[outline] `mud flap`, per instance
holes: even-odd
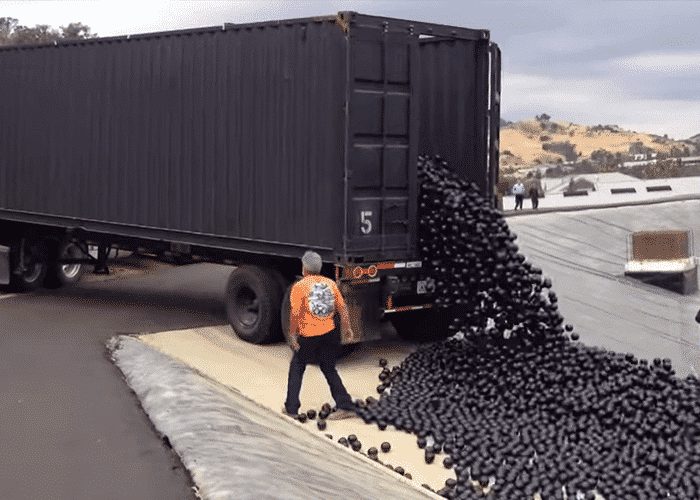
[[[6,285],[10,283],[10,248],[0,245],[0,285]]]
[[[346,344],[358,342],[364,342],[381,338],[381,321],[382,299],[381,286],[379,283],[357,284],[341,283],[340,288],[348,308],[352,327],[355,333],[358,338],[354,341],[343,338],[341,343]]]

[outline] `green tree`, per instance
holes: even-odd
[[[568,140],[564,142],[550,142],[542,144],[542,149],[546,151],[559,154],[565,157],[566,161],[577,161],[578,155],[575,149],[575,144],[570,143]]]
[[[17,19],[8,17],[0,17],[0,46],[9,45],[44,44],[62,40],[69,40],[93,38],[98,36],[92,32],[90,27],[79,22],[74,22],[56,29],[48,25],[36,25],[32,27],[21,25]]]
[[[680,173],[680,161],[672,158],[670,159],[662,160],[652,164],[646,165],[642,171],[642,177],[648,179],[669,178],[678,177]]]
[[[509,174],[499,176],[497,183],[497,190],[499,194],[503,196],[507,195],[510,189],[517,182],[518,178],[517,175]]]
[[[42,44],[50,43],[60,39],[60,32],[48,25],[36,25],[33,27],[17,26],[12,34],[11,41],[13,45]]]
[[[680,146],[673,145],[670,149],[670,156],[674,158],[685,157],[683,156],[688,156],[690,155],[690,151],[688,147],[686,145]]]
[[[14,18],[6,17],[0,17],[0,46],[9,44],[12,35],[16,28],[18,24],[18,20]]]
[[[92,33],[90,27],[79,22],[74,22],[65,26],[61,26],[61,38],[66,40],[85,39],[93,38],[98,35]]]

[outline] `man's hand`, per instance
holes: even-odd
[[[346,328],[343,337],[348,340],[353,340],[351,341],[359,340],[356,336],[355,332],[354,331],[351,327],[347,327],[349,328]]]
[[[299,344],[297,335],[291,335],[290,338],[289,344],[293,351],[296,352],[300,349],[300,344]]]

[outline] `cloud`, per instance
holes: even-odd
[[[586,124],[616,124],[628,129],[659,134],[666,134],[677,139],[685,139],[700,132],[700,99],[672,99],[642,98],[629,95],[623,87],[615,84],[611,79],[601,78],[555,77],[546,75],[504,72],[503,76],[502,113],[505,118],[512,119],[532,118],[537,114],[545,112],[553,116],[555,120],[576,122]]]
[[[636,73],[647,73],[649,72],[671,74],[686,73],[695,74],[700,76],[700,51],[694,52],[668,52],[646,53],[611,59],[606,65],[611,69],[616,69]]]

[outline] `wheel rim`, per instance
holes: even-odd
[[[61,271],[64,276],[69,279],[73,279],[80,273],[82,264],[65,264],[61,265]],[[69,245],[64,252],[64,256],[70,258],[78,258],[81,254],[75,245]]]
[[[66,278],[72,279],[76,277],[79,273],[81,268],[81,264],[63,264],[62,267],[62,272]]]
[[[43,268],[43,264],[38,262],[28,264],[30,265],[25,268],[25,270],[23,274],[23,278],[26,283],[32,283],[36,281],[40,278]]]
[[[234,303],[235,313],[242,325],[249,328],[254,327],[260,319],[260,307],[257,295],[250,287],[242,286],[236,294]]]

